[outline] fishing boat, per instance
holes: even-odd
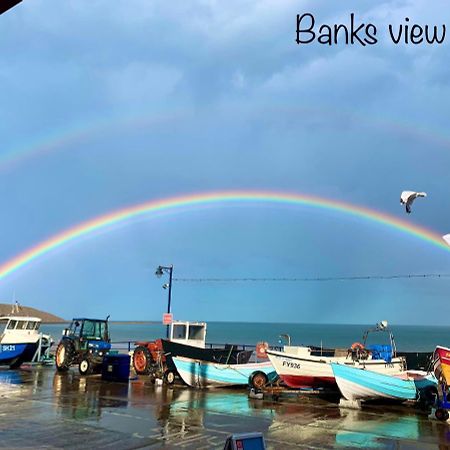
[[[133,367],[138,375],[149,375],[154,378],[163,378],[167,384],[174,384],[177,371],[172,357],[178,356],[207,361],[228,364],[247,363],[254,351],[247,346],[240,346],[233,344],[215,345],[206,343],[207,324],[203,322],[173,321],[169,328],[169,339],[158,339],[154,341],[141,341],[135,343],[136,347],[132,353]]]
[[[434,352],[433,359],[433,366],[434,372],[437,378],[441,381],[448,385],[450,384],[450,348],[439,346],[437,346]]]
[[[365,332],[361,343],[355,341],[349,349],[335,349],[331,353],[329,349],[324,355],[316,348],[305,346],[284,346],[284,351],[267,349],[266,353],[282,381],[291,388],[336,388],[336,381],[330,363],[337,363],[351,367],[365,369],[387,375],[394,375],[404,372],[406,368],[405,358],[396,356],[396,347],[393,335],[388,328],[387,321],[382,321],[374,328],[370,329]],[[390,345],[367,345],[367,340],[370,333],[379,331],[388,332]]]
[[[254,350],[246,350],[241,346],[230,344],[221,346],[201,347],[178,342],[175,340],[171,340],[161,339],[161,343],[164,354],[167,360],[169,360],[175,356],[178,356],[207,361],[228,364],[247,363],[250,358]]]
[[[7,365],[11,368],[18,368],[23,362],[30,362],[36,357],[38,353],[43,353],[52,343],[51,337],[40,333],[39,328],[41,323],[41,319],[36,317],[16,316],[4,316],[0,317],[0,365]]]
[[[177,371],[184,383],[191,387],[202,388],[248,385],[251,376],[257,373],[262,373],[270,380],[276,379],[276,373],[273,367],[269,361],[241,364],[224,364],[193,359],[182,357],[173,357],[172,359],[176,367]]]
[[[418,392],[413,378],[403,379],[399,377],[391,376],[359,368],[353,367],[343,364],[331,363],[332,370],[337,384],[342,395],[346,400],[353,401],[362,401],[383,399],[398,400],[402,401],[407,400],[415,400],[418,396]]]

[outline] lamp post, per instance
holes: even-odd
[[[159,278],[165,273],[169,273],[169,283],[165,283],[163,286],[164,289],[168,289],[168,302],[167,313],[171,313],[171,295],[172,283],[173,265],[167,266],[160,266],[162,265],[158,266],[156,270],[155,275]],[[169,325],[167,325],[166,337],[169,338]]]

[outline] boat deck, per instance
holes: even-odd
[[[180,386],[170,387],[153,385],[143,377],[134,379],[128,384],[104,382],[98,376],[80,377],[75,369],[66,374],[59,374],[51,367],[32,367],[14,371],[0,370],[0,415],[0,448],[109,448],[113,449],[150,448],[164,448],[222,449],[227,436],[232,433],[263,431],[268,449],[313,448],[397,448],[420,449],[447,448],[450,444],[450,425],[427,419],[427,414],[406,406],[375,406],[361,410],[340,409],[336,403],[322,399],[311,394],[280,401],[249,399],[245,390],[223,389],[200,391]]]

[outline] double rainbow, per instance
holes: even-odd
[[[283,204],[295,206],[304,206],[341,213],[384,225],[420,239],[446,251],[450,251],[450,247],[442,240],[441,236],[432,231],[397,218],[368,208],[330,199],[295,193],[267,191],[246,191],[229,191],[201,193],[150,201],[127,207],[99,216],[70,228],[28,249],[0,265],[0,280],[56,249],[62,247],[75,240],[101,229],[105,229],[119,223],[128,221],[142,216],[170,210],[185,210],[185,208],[194,208],[205,205],[238,204],[242,203],[271,205],[278,204]]]

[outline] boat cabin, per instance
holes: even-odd
[[[205,322],[204,322],[173,321],[170,327],[170,335],[169,337],[171,341],[183,344],[201,348],[205,348],[206,334],[206,328],[207,326]]]
[[[0,339],[1,343],[8,343],[12,342],[17,343],[24,342],[28,342],[31,336],[36,337],[40,336],[39,330],[41,322],[41,318],[22,316],[2,316],[0,319]]]

